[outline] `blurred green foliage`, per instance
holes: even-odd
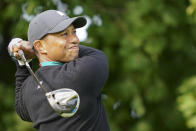
[[[0,108],[1,119],[0,124],[0,130],[13,131],[28,131],[32,130],[32,124],[26,123],[19,119],[14,110],[14,78],[15,66],[8,56],[6,48],[11,38],[16,37],[20,37],[27,39],[28,20],[36,14],[47,9],[58,9],[63,10],[71,16],[76,16],[73,12],[76,6],[80,5],[83,9],[82,15],[88,16],[91,20],[91,24],[88,29],[88,39],[81,43],[103,50],[108,57],[110,69],[110,76],[103,90],[103,99],[106,109],[111,131],[189,131],[196,130],[196,50],[195,46],[196,40],[196,0],[126,0],[121,1],[117,0],[101,0],[97,1],[87,0],[79,1],[81,0],[27,0],[1,0],[0,5],[0,49],[1,53],[0,60],[0,70],[2,74],[0,77]],[[96,15],[101,18],[102,23],[100,26],[95,18]]]

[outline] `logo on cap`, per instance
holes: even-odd
[[[56,11],[59,15],[63,16],[66,15],[62,12],[58,11]]]

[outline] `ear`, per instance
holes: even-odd
[[[39,54],[47,54],[46,45],[45,47],[45,42],[41,40],[36,40],[36,42],[35,40],[33,44],[34,46],[34,47]]]

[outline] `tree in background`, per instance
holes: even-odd
[[[182,113],[185,119],[186,119],[186,123],[187,127],[196,129],[196,77],[195,72],[194,74],[186,77],[182,82],[177,91],[178,93],[177,102],[178,108]],[[191,33],[194,38],[195,32],[196,14],[196,1],[194,0],[190,0],[190,4],[186,9],[187,16],[189,17],[189,22],[192,26]],[[195,46],[194,45],[192,50],[195,50]],[[194,73],[194,68],[192,70]],[[191,54],[193,55],[195,54]],[[191,56],[193,57],[195,56]]]
[[[0,90],[2,99],[0,105],[5,110],[0,110],[1,118],[0,129],[11,131],[30,130],[31,127],[18,120],[13,107],[14,99],[14,79],[15,65],[10,59],[7,53],[6,47],[12,37],[21,37],[27,40],[27,31],[29,20],[36,14],[47,9],[58,9],[67,13],[71,16],[80,15],[87,15],[91,23],[88,29],[88,36],[87,40],[81,43],[103,50],[108,57],[110,69],[110,76],[103,90],[103,97],[110,125],[112,131],[190,131],[196,128],[196,116],[195,118],[196,106],[195,102],[196,96],[196,80],[195,76],[196,72],[195,68],[196,62],[196,51],[195,46],[196,40],[195,11],[195,5],[193,0],[190,3],[186,0],[125,0],[121,1],[117,0],[98,0],[100,1],[85,0],[81,1],[77,0],[42,0],[38,1],[32,0],[27,1],[23,0],[14,1],[10,0],[1,0],[0,7],[0,48],[1,54],[0,58],[1,82]],[[83,12],[79,15],[75,11],[78,6],[82,8]],[[4,92],[7,92],[6,97]]]

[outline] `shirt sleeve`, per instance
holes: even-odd
[[[76,59],[75,64],[77,69],[74,80],[74,83],[78,83],[78,86],[84,90],[84,92],[97,97],[98,96],[100,95],[102,87],[107,79],[108,75],[108,63],[106,55],[101,51],[93,48],[84,46],[80,46],[79,57],[80,58]]]
[[[22,120],[31,122],[32,121],[29,115],[23,100],[23,91],[25,87],[24,85],[24,81],[27,79],[30,74],[26,68],[25,66],[20,66],[18,62],[16,62],[17,70],[15,74],[16,79],[15,98],[15,108],[17,113],[21,118]],[[32,65],[32,63],[29,64]]]

